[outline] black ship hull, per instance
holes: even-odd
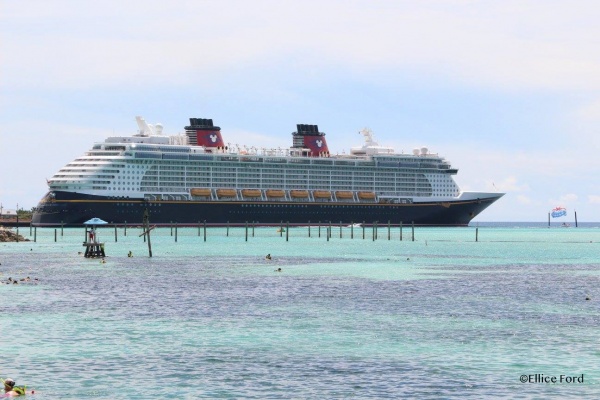
[[[75,193],[54,191],[52,197],[47,195],[37,206],[32,219],[32,226],[81,226],[86,220],[96,217],[115,225],[142,225],[144,211],[149,211],[149,220],[152,225],[195,225],[202,223],[217,225],[254,223],[262,225],[277,225],[283,222],[295,225],[334,223],[398,224],[413,224],[423,226],[467,226],[471,220],[501,196],[462,201],[397,204],[337,202],[260,201],[148,201],[141,199],[119,199]]]

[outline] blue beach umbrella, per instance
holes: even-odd
[[[84,225],[102,225],[107,224],[109,223],[99,218],[96,217],[84,222]]]

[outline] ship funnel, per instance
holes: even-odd
[[[329,156],[329,151],[325,137],[325,133],[319,131],[317,125],[297,124],[297,132],[293,132],[293,148],[308,149],[308,156],[315,157],[325,157]]]
[[[190,145],[204,146],[210,148],[224,147],[224,143],[220,131],[221,128],[213,125],[213,119],[190,118],[190,126],[185,126],[186,136],[188,137],[188,141]]]

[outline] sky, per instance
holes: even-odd
[[[258,147],[290,147],[297,123],[316,124],[326,136],[330,152],[340,154],[363,143],[360,129],[370,127],[379,143],[406,152],[424,146],[447,159],[459,171],[455,179],[463,191],[504,191],[506,195],[482,213],[475,221],[546,221],[549,210],[560,205],[567,208],[568,216],[556,221],[572,222],[575,211],[580,222],[600,222],[600,23],[600,2],[590,1],[352,0],[251,0],[87,1],[73,0],[1,0],[0,5],[0,200],[4,208],[33,208],[47,191],[46,178],[108,136],[136,133],[135,115],[143,116],[149,123],[161,123],[168,134],[182,133],[190,117],[211,118],[221,129],[225,142]]]

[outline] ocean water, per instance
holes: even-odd
[[[106,263],[81,256],[84,229],[56,229],[40,229],[19,228],[32,242],[0,244],[0,281],[30,277],[32,281],[0,285],[0,374],[36,390],[35,399],[225,399],[474,398],[600,398],[600,228],[597,224],[549,229],[542,224],[483,224],[478,228],[415,228],[414,240],[409,226],[400,231],[379,226],[375,242],[371,227],[352,229],[333,227],[328,241],[325,228],[310,227],[291,228],[284,234],[271,227],[249,229],[247,241],[245,228],[209,228],[204,242],[203,231],[196,228],[158,228],[152,231],[152,259],[138,228],[118,229],[116,243],[114,227],[98,229],[107,253]]]

